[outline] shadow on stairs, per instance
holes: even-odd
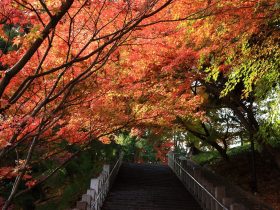
[[[101,210],[201,210],[199,205],[178,179],[168,166],[161,165],[141,164],[124,163],[121,167],[118,175],[112,188],[108,194],[106,199]]]

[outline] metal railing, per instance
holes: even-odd
[[[211,202],[212,203],[215,203],[215,209],[228,210],[230,210],[224,205],[210,192],[189,172],[184,168],[183,167],[176,158],[175,158],[173,153],[169,153],[168,156],[168,163],[169,167],[170,167],[185,186],[188,190],[198,202],[201,206],[203,208],[210,207],[206,209],[211,209]],[[196,173],[194,167],[193,169],[193,174]],[[202,204],[203,200],[206,203]]]
[[[114,181],[121,165],[122,163],[123,154],[121,154],[119,158],[115,164],[109,175],[105,175],[104,179],[100,180],[100,186],[98,190],[98,194],[96,195],[94,200],[91,204],[91,206],[90,210],[100,210],[108,192]]]
[[[75,208],[72,210],[100,210],[106,197],[106,196],[110,189],[118,173],[120,167],[122,163],[123,155],[123,153],[121,153],[118,159],[111,170],[109,165],[105,165],[103,166],[103,170],[99,176],[97,178],[91,179],[90,188],[91,189],[88,189],[86,194],[82,195],[82,197],[81,201],[78,201]]]
[[[218,186],[216,187],[203,176],[202,177],[202,172],[199,168],[192,164],[188,161],[181,160],[172,152],[168,152],[168,164],[169,166],[177,176],[187,189],[197,201],[203,209],[208,210],[242,210],[246,209],[244,206],[238,203],[235,203],[234,199],[226,197],[225,186]]]

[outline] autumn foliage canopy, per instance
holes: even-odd
[[[235,54],[246,40],[261,30],[260,26],[276,16],[279,9],[278,1],[203,0],[197,1],[182,0],[0,0],[0,151],[0,158],[7,157],[13,160],[0,164],[0,180],[15,178],[14,189],[9,198],[9,203],[13,198],[17,190],[17,182],[24,180],[28,189],[37,183],[32,178],[32,163],[58,156],[73,156],[62,150],[58,151],[56,144],[64,139],[70,144],[77,144],[86,149],[89,142],[98,139],[104,143],[110,143],[109,135],[121,129],[136,127],[157,129],[172,128],[178,118],[188,116],[207,122],[202,106],[208,99],[202,94],[194,94],[192,88],[194,81],[206,79],[207,74],[204,67],[215,66],[212,70],[226,74],[231,72],[231,64],[227,63],[227,58]],[[31,156],[35,152],[42,154],[35,159]],[[219,59],[213,60],[213,56]]]

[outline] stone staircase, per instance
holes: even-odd
[[[202,210],[189,192],[186,190],[182,184],[168,166],[145,164],[138,164],[124,163],[121,167],[118,175],[112,188],[108,194],[101,210]]]

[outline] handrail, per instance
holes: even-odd
[[[168,165],[174,172],[180,180],[197,201],[203,209],[212,210],[244,210],[255,209],[272,210],[272,208],[266,204],[259,200],[249,195],[236,186],[232,184],[227,182],[224,178],[210,171],[206,168],[202,167],[198,165],[188,158],[186,158],[177,153],[170,151],[168,154]]]
[[[214,195],[205,187],[189,172],[178,162],[174,156],[174,153],[170,152],[168,154],[168,163],[169,167],[173,170],[178,177],[183,183],[185,185],[190,189],[190,192],[199,203],[203,209],[212,209],[214,208],[210,206],[208,206],[213,204],[215,206],[214,209],[229,210],[229,208],[225,206],[222,202],[217,199],[221,199],[219,198],[218,198]],[[202,197],[206,198],[208,201],[203,200]],[[197,167],[192,167],[193,171]],[[206,203],[209,202],[208,204]]]
[[[121,153],[121,154],[114,166],[109,175],[108,177],[107,175],[105,182],[102,184],[103,186],[100,186],[104,188],[104,186],[110,186],[109,185],[109,183],[108,183],[111,177],[117,175],[112,173],[116,172],[115,171],[117,167],[117,172],[120,166],[121,161],[123,157],[123,153]],[[103,189],[101,190],[100,191],[95,198],[94,202],[91,203],[91,205],[90,209],[95,209],[96,204],[98,204],[99,199],[104,195],[104,191],[103,191],[104,189]],[[106,194],[108,193],[106,191],[110,189],[105,189],[105,195]],[[102,206],[98,206],[96,210],[97,210]]]
[[[115,163],[112,169],[110,171],[110,165],[103,165],[103,170],[97,178],[95,178],[91,179],[90,187],[87,191],[85,195],[83,193],[81,201],[77,201],[76,206],[77,207],[71,210],[100,210],[106,197],[107,193],[108,193],[121,165],[122,164],[123,152],[121,152],[119,157]]]
[[[188,172],[173,158],[172,158],[174,162],[175,163],[179,166],[181,170],[185,172],[192,180],[210,196],[219,206],[223,208],[223,210],[230,210],[225,206],[221,203],[221,202],[217,200],[215,196],[211,193],[202,185]]]

